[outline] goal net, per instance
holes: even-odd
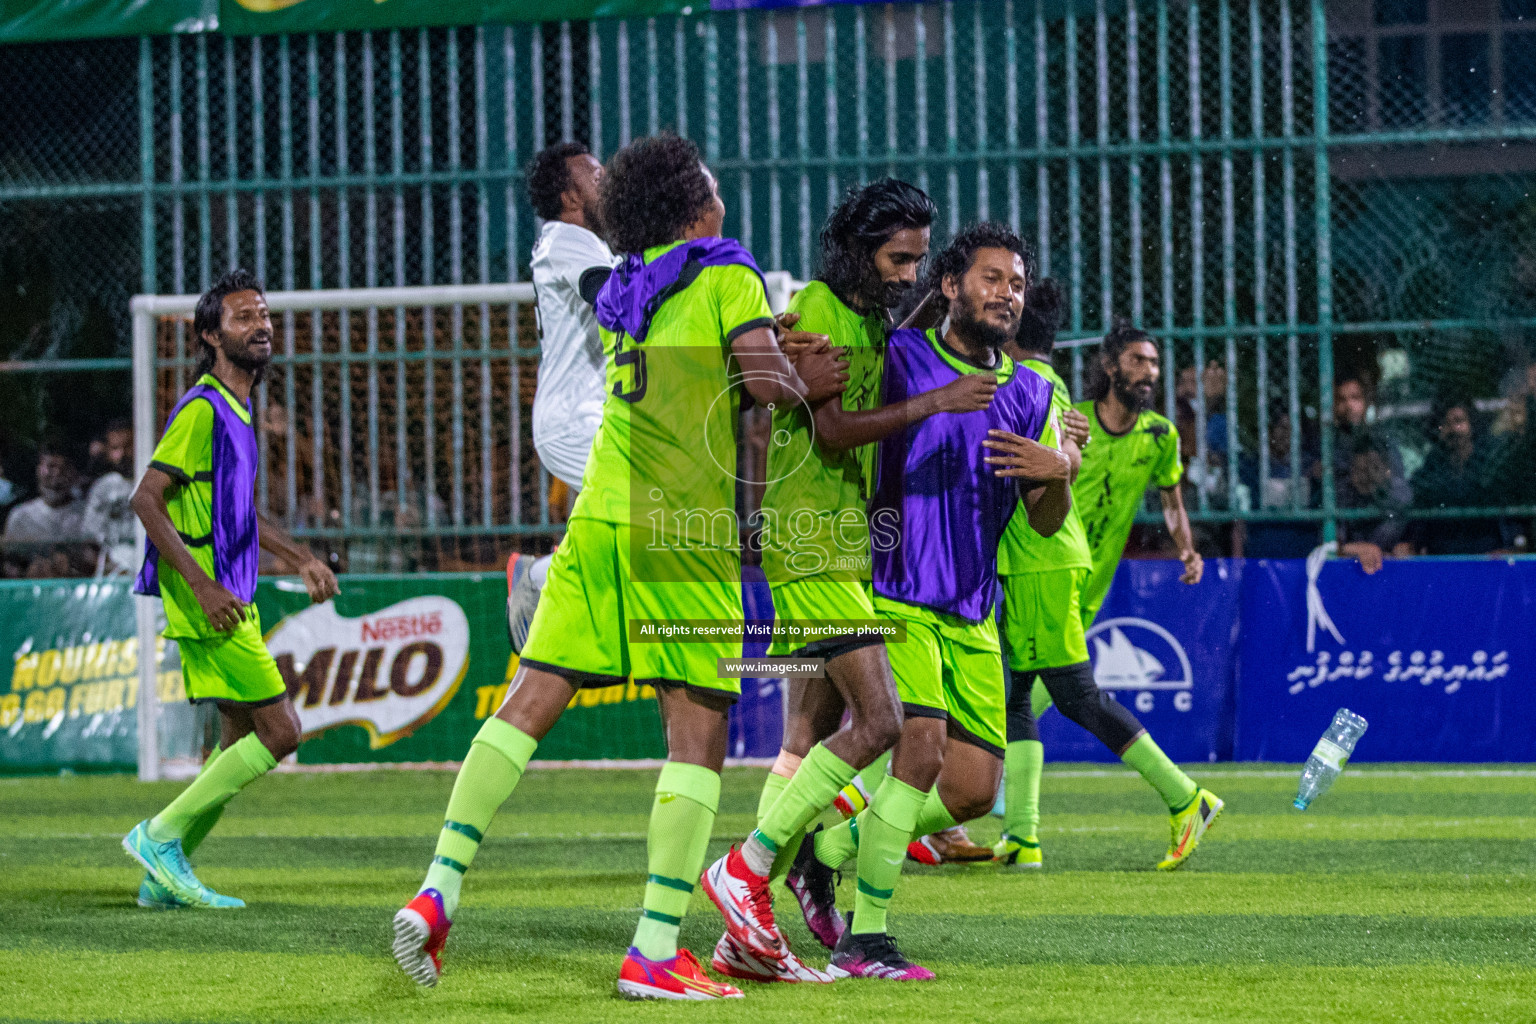
[[[508,561],[548,553],[563,532],[568,493],[540,465],[532,444],[531,407],[537,381],[538,335],[531,284],[270,292],[275,354],[252,398],[261,456],[256,498],[259,511],[295,534],[338,572],[342,593],[324,606],[313,607],[291,567],[264,553],[257,602],[266,638],[298,708],[306,737],[298,764],[442,763],[459,760],[480,723],[499,706],[516,663],[506,628]],[[190,326],[196,296],[139,296],[133,301],[136,455],[141,474],[172,408],[196,379],[197,345]],[[652,690],[630,683],[583,691],[538,752],[541,760],[648,760],[665,754]],[[140,776],[184,774],[210,739],[209,718],[185,704],[175,643],[164,643],[162,658],[142,661],[139,714]],[[140,598],[137,623],[141,650],[156,642],[158,601]],[[781,310],[793,285],[787,274],[769,274],[770,301]]]

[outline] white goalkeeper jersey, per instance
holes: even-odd
[[[591,300],[616,260],[604,242],[591,230],[557,220],[546,221],[532,252],[532,277],[536,292],[541,344],[541,359],[532,416],[534,444],[542,463],[551,473],[575,489],[580,486],[587,458],[600,424],[605,391],[605,361]]]

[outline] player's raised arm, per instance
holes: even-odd
[[[318,604],[330,599],[339,592],[339,586],[332,570],[308,549],[298,544],[283,530],[265,516],[258,512],[259,545],[296,568],[304,582],[312,601]]]
[[[823,448],[834,451],[846,450],[879,441],[909,425],[941,412],[967,413],[988,408],[997,388],[996,374],[977,373],[963,375],[947,384],[904,400],[867,410],[844,409],[842,403],[829,401],[817,407],[814,413],[818,439]]]
[[[167,494],[180,483],[166,471],[151,465],[146,471],[130,499],[130,506],[144,526],[147,536],[162,558],[168,561],[188,584],[211,625],[222,632],[232,631],[244,618],[245,605],[208,574],[193,556],[171,519],[168,508]]]
[[[1165,525],[1177,546],[1179,558],[1185,567],[1180,581],[1191,585],[1199,583],[1203,575],[1203,558],[1195,548],[1190,522],[1184,504],[1180,487],[1176,485],[1158,488]]]

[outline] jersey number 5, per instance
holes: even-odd
[[[624,391],[622,381],[615,381],[611,392],[617,397],[632,404],[644,398],[647,388],[647,378],[645,352],[637,346],[625,348],[624,344],[628,336],[624,333],[620,333],[615,340],[615,365],[620,368],[633,364],[633,387]]]

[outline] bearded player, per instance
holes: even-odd
[[[890,403],[969,374],[991,377],[998,388],[986,410],[927,418],[882,441],[871,520],[889,513],[893,536],[872,535],[873,605],[883,621],[905,634],[886,646],[906,716],[888,774],[861,815],[814,836],[812,858],[823,872],[857,857],[856,911],[832,957],[831,974],[922,981],[934,974],[904,957],[887,931],[887,913],[910,839],[986,814],[999,781],[1005,738],[1005,697],[1000,645],[992,610],[998,542],[1020,503],[1037,534],[1048,537],[1060,527],[1070,507],[1069,460],[1057,447],[1048,384],[1036,374],[1022,370],[1000,349],[1016,332],[1027,283],[1028,250],[1015,234],[1002,225],[984,224],[967,229],[936,259],[931,273],[949,313],[944,327],[931,331],[901,330],[890,335],[883,390]]]
[[[612,243],[625,256],[597,297],[596,312],[608,358],[608,390],[601,425],[564,541],[557,550],[506,700],[476,735],[456,780],[434,858],[418,895],[395,915],[394,953],[402,969],[421,985],[436,984],[461,885],[497,810],[515,788],[536,747],[582,687],[610,686],[632,676],[655,686],[668,746],[651,813],[646,883],[639,925],[619,971],[618,990],[625,997],[687,1000],[739,997],[741,991],[708,978],[691,952],[678,946],[679,928],[701,870],[718,803],[729,710],[739,694],[739,680],[717,678],[718,660],[740,657],[741,641],[630,643],[632,621],[742,620],[740,561],[734,506],[741,392],[764,404],[815,402],[838,392],[844,379],[834,360],[800,357],[798,374],[780,350],[761,275],[743,246],[720,236],[724,212],[715,181],[691,142],[674,136],[639,139],[613,156],[601,183],[600,213]]]
[[[266,646],[254,600],[260,547],[297,566],[312,600],[321,603],[338,593],[331,569],[256,512],[255,492],[259,455],[250,397],[272,355],[272,324],[261,285],[251,273],[236,269],[223,277],[197,302],[192,325],[199,344],[198,380],[177,405],[130,502],[147,533],[146,555],[134,592],[162,598],[166,619],[165,636],[177,640],[188,699],[215,704],[221,719],[221,739],[196,779],[160,813],[136,826],[123,841],[124,849],[147,869],[138,896],[139,905],[160,910],[186,906],[221,909],[244,907],[244,901],[215,892],[197,878],[186,859],[219,819],[227,802],[298,747],[302,729],[284,680]]]
[[[1184,564],[1183,583],[1198,584],[1204,563],[1195,549],[1179,486],[1181,473],[1177,432],[1170,420],[1148,409],[1160,372],[1157,346],[1148,335],[1121,320],[1100,345],[1092,399],[1074,407],[1089,420],[1089,436],[1073,488],[1074,506],[1063,529],[1050,538],[1031,537],[1016,516],[1000,553],[1005,628],[1014,682],[1008,709],[1009,742],[1005,758],[1005,831],[995,851],[1000,862],[1017,867],[1039,867],[1043,859],[1038,840],[1039,790],[1043,754],[1034,719],[1054,702],[1066,717],[1085,728],[1144,778],[1167,804],[1171,818],[1171,844],[1157,868],[1168,872],[1184,865],[1222,809],[1223,801],[1200,787],[1168,758],[1131,712],[1096,685],[1084,636],[1105,599],[1141,501],[1150,483],[1158,486],[1164,518]],[[1066,402],[1067,387],[1049,364],[1057,319],[1049,315],[1052,297],[1042,294],[1037,305],[1047,307],[1038,330],[1020,332],[1017,343],[1028,364],[1052,382],[1054,401]]]
[[[875,441],[930,415],[985,409],[997,386],[985,374],[963,375],[933,390],[882,406],[880,390],[890,312],[914,283],[928,252],[930,224],[937,212],[928,196],[911,184],[887,178],[850,191],[822,228],[819,276],[796,295],[789,308],[799,330],[826,336],[848,366],[849,383],[841,395],[812,410],[803,406],[775,409],[764,504],[763,558],[780,630],[770,654],[825,660],[825,678],[789,678],[783,746],[759,798],[759,829],[742,847],[740,864],[734,854],[712,869],[721,888],[758,889],[786,869],[801,847],[803,831],[785,832],[784,820],[808,821],[801,807],[780,802],[787,786],[803,774],[820,779],[818,813],[850,778],[846,765],[862,768],[893,745],[900,731],[901,710],[883,639],[871,627],[877,622],[869,586],[869,526],[865,509],[873,484]],[[818,980],[792,956],[762,956],[727,932],[717,948],[713,965],[724,974],[761,980]],[[832,903],[829,876],[810,876],[827,891],[808,894],[806,874],[796,873],[792,885],[818,941],[833,949],[844,927]],[[808,641],[786,638],[787,623],[799,629],[834,622],[845,632]],[[730,922],[738,913],[729,902],[722,909]]]

